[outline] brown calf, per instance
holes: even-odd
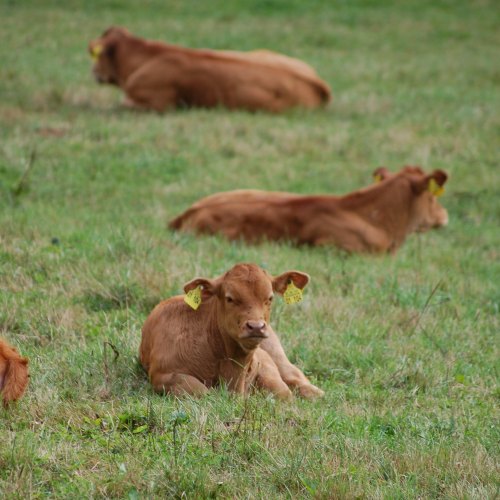
[[[289,387],[296,388],[303,397],[309,398],[323,395],[323,391],[312,385],[301,371],[289,362],[277,336],[269,324],[271,308],[274,292],[282,294],[291,289],[303,289],[309,281],[308,275],[292,270],[274,278],[255,264],[238,264],[216,279],[196,278],[185,285],[184,290],[188,297],[197,293],[201,302],[196,310],[186,303],[182,296],[177,296],[164,301],[155,307],[143,326],[140,359],[156,392],[162,393],[202,395],[222,380],[233,393],[246,394],[252,386],[267,389],[284,400],[293,397]]]
[[[123,28],[111,27],[99,38],[89,43],[89,52],[95,60],[93,72],[98,82],[117,85],[125,92],[130,106],[161,111],[179,106],[210,107],[223,106],[230,109],[263,110],[280,112],[288,108],[300,106],[314,108],[327,103],[330,98],[330,90],[311,67],[302,61],[269,51],[261,50],[249,52],[203,50],[191,49],[159,42],[145,40],[134,36]]]
[[[12,401],[19,399],[25,391],[28,381],[28,359],[20,356],[15,349],[10,346],[4,340],[0,339],[0,393],[2,394],[3,404],[6,407]]]
[[[406,167],[396,174],[390,174],[384,167],[375,171],[380,182],[341,197],[324,195],[302,195],[289,193],[252,190],[240,190],[218,193],[200,200],[169,223],[171,229],[210,234],[219,233],[232,240],[241,239],[251,242],[262,240],[290,240],[299,244],[319,245],[328,244],[335,245],[349,252],[395,252],[411,232],[423,232],[431,228],[447,225],[448,213],[438,202],[437,197],[443,190],[448,175],[440,169],[427,175],[418,167]]]

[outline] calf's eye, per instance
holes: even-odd
[[[229,303],[233,303],[234,301],[231,297],[227,296],[226,297],[226,302]]]

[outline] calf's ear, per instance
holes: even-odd
[[[273,278],[272,282],[273,290],[278,293],[283,294],[287,288],[288,285],[291,281],[297,288],[302,289],[307,285],[310,279],[309,275],[305,273],[298,271],[288,271],[278,276]]]
[[[373,173],[372,175],[375,182],[380,182],[387,179],[390,175],[390,171],[385,167],[378,167]]]
[[[412,182],[412,188],[416,194],[420,194],[427,190],[436,196],[440,196],[444,191],[444,185],[448,178],[447,174],[444,170],[436,169],[432,173]]]
[[[217,280],[212,280],[204,278],[195,278],[184,285],[183,289],[186,294],[190,291],[201,285],[202,290],[202,294],[207,297],[214,295],[217,291]]]
[[[435,181],[441,188],[445,184],[448,178],[448,176],[446,172],[442,170],[438,169],[439,170],[434,170],[434,172],[427,177],[429,177],[435,180]]]
[[[112,40],[114,41],[108,41],[105,45],[103,49],[103,53],[107,56],[110,61],[114,61],[116,53],[117,47],[117,41]]]
[[[100,55],[105,55],[110,61],[114,61],[116,50],[116,45],[117,45],[115,41],[109,41],[105,42],[99,41],[93,41],[89,43],[88,50],[90,55],[95,62],[102,56]]]
[[[90,41],[88,47],[88,51],[90,55],[94,60],[98,59],[103,50],[103,45],[100,43],[96,41]]]

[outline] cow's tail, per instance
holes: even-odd
[[[22,396],[28,383],[28,359],[18,356],[7,359],[7,366],[2,393],[4,407],[10,403],[9,402],[17,400]]]

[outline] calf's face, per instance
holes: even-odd
[[[448,212],[438,201],[434,195],[426,192],[417,199],[414,204],[414,210],[416,226],[416,232],[425,232],[431,229],[448,225]]]
[[[375,170],[373,174],[376,181],[380,182],[395,178],[404,179],[410,184],[412,231],[425,232],[430,229],[444,226],[448,224],[448,211],[439,203],[438,198],[444,190],[444,186],[449,176],[442,170],[435,170],[430,174],[427,175],[419,166],[406,166],[399,172],[394,174],[390,172],[384,167],[380,167]]]
[[[412,213],[415,231],[420,232],[424,232],[430,229],[442,227],[448,224],[448,211],[439,203],[438,198],[444,191],[444,186],[448,177],[444,171],[440,170],[436,170],[428,175],[422,174],[418,175],[410,174],[409,177],[414,198],[412,206]]]
[[[203,298],[215,297],[215,303],[218,326],[223,333],[229,336],[247,351],[255,349],[263,340],[269,336],[269,326],[272,301],[275,293],[283,294],[290,282],[300,289],[305,287],[309,280],[309,275],[296,271],[289,271],[274,278],[255,264],[238,264],[219,278],[212,280],[201,278],[197,278],[183,286],[186,293],[201,285]]]

